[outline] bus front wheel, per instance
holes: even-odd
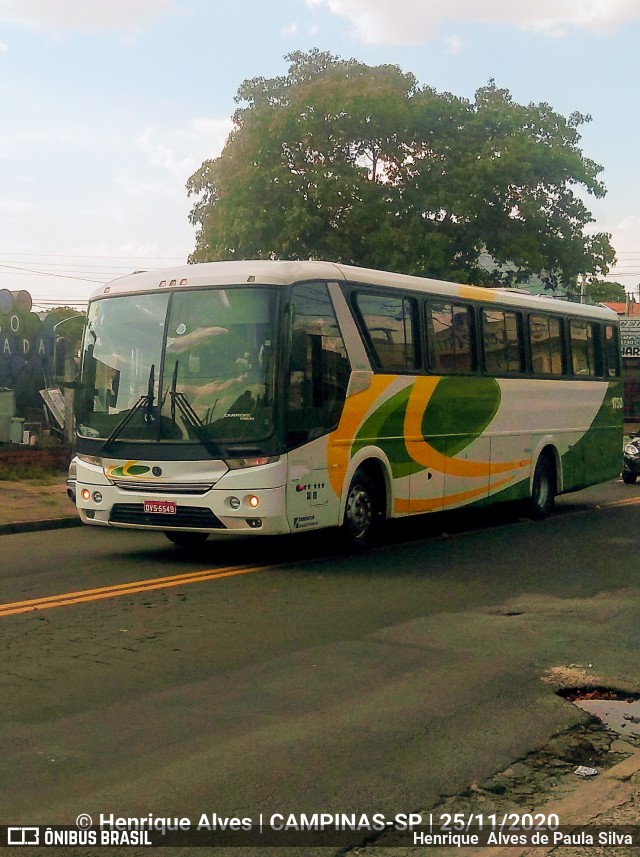
[[[186,547],[195,547],[205,542],[209,535],[208,533],[198,532],[165,531],[164,534],[173,544]]]
[[[342,531],[348,549],[355,552],[365,551],[373,545],[378,536],[384,516],[383,507],[383,498],[380,491],[374,481],[368,473],[361,469],[355,473],[350,485],[346,502]]]
[[[529,512],[533,518],[540,519],[549,515],[553,510],[554,506],[556,489],[555,480],[555,471],[548,455],[542,455],[537,462],[533,479],[532,492],[529,501]]]

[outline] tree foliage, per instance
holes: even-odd
[[[625,287],[620,283],[595,279],[586,285],[585,292],[585,298],[587,303],[596,304],[607,301],[620,302],[625,302],[627,298]]]
[[[594,276],[606,273],[615,256],[606,233],[587,234],[584,229],[593,220],[576,189],[601,198],[606,192],[598,177],[602,168],[582,155],[578,128],[590,118],[574,112],[567,120],[546,104],[519,105],[492,81],[477,91],[474,102],[418,84],[414,76],[394,66],[373,67],[315,50],[290,54],[288,75],[272,79],[258,78],[245,81],[239,88],[233,129],[219,158],[205,161],[187,184],[189,194],[197,197],[189,218],[198,230],[192,261],[255,258],[321,258],[359,265],[470,282],[497,282],[501,276],[480,266],[480,256],[547,276],[552,284],[571,284],[579,273]]]

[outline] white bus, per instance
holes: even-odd
[[[487,289],[324,262],[243,261],[199,264],[126,276],[101,289],[89,303],[77,404],[77,509],[85,525],[160,530],[175,544],[193,545],[211,536],[279,534],[339,526],[353,549],[369,547],[384,519],[508,500],[527,501],[532,515],[543,516],[552,509],[555,496],[620,475],[623,409],[618,318],[612,311],[499,289]]]

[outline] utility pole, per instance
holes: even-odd
[[[577,280],[579,287],[580,303],[583,304],[586,302],[586,276],[583,274],[577,274]]]

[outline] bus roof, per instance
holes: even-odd
[[[451,298],[492,302],[525,309],[553,310],[564,314],[618,321],[617,313],[606,307],[580,304],[556,300],[551,296],[532,296],[515,289],[478,287],[429,278],[394,273],[324,261],[247,260],[200,263],[133,273],[114,280],[93,293],[92,299],[134,293],[171,289],[240,285],[250,283],[287,286],[297,282],[316,280],[338,281],[404,289]]]

